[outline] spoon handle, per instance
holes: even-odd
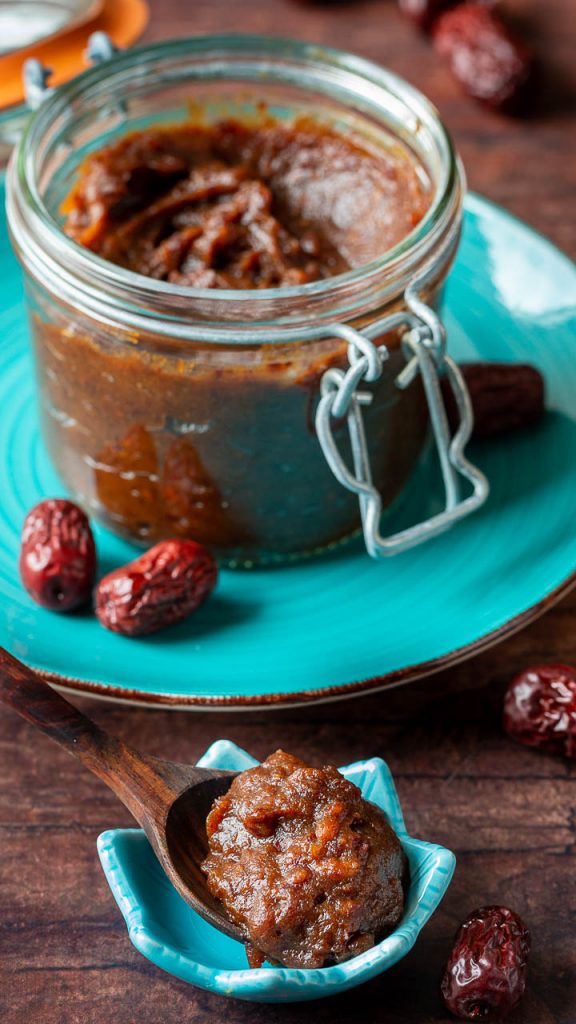
[[[0,702],[11,708],[27,721],[39,729],[76,757],[111,788],[140,823],[144,824],[155,804],[161,804],[168,800],[171,794],[170,786],[160,777],[153,759],[145,758],[120,740],[107,733],[55,691],[39,674],[25,665],[4,649],[0,647]]]
[[[94,756],[94,748],[101,750],[106,735],[101,729],[47,684],[38,673],[29,668],[4,649],[0,647],[0,701],[14,710],[22,717],[48,735],[58,743],[83,760],[86,755]]]

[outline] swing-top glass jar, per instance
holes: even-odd
[[[471,414],[459,374],[445,354],[443,332],[434,310],[456,249],[462,218],[462,177],[449,137],[432,106],[408,84],[366,61],[331,50],[280,39],[222,36],[173,41],[111,57],[45,98],[27,128],[8,173],[8,211],[11,234],[23,266],[36,359],[43,437],[63,481],[86,508],[114,531],[144,545],[166,536],[189,536],[209,544],[228,565],[264,563],[315,553],[363,529],[370,554],[383,555],[418,543],[474,509],[486,496],[486,482],[462,457]],[[84,162],[130,133],[218,131],[223,123],[243,126],[249,138],[277,133],[297,146],[277,145],[269,164],[279,170],[281,204],[306,203],[307,226],[320,226],[347,251],[347,265],[317,280],[265,288],[205,287],[143,275],[132,267],[111,262],[65,233],[62,212]],[[380,512],[402,492],[430,433],[432,424],[446,487],[446,508],[432,519],[388,540],[380,535]],[[379,161],[406,174],[421,200],[419,215],[381,252],[392,209],[389,193],[398,177],[374,174]],[[449,436],[436,376],[448,368],[463,420],[455,438]],[[364,152],[372,184],[350,165]],[[457,476],[469,479],[473,493],[459,500]]]

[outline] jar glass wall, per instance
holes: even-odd
[[[427,301],[436,304],[457,244],[461,218],[462,182],[451,145],[434,110],[415,90],[369,63],[335,52],[277,39],[222,37],[186,40],[133,51],[85,74],[49,98],[31,122],[10,170],[8,204],[11,233],[25,270],[44,438],[55,465],[71,492],[112,529],[144,545],[165,536],[190,536],[210,544],[225,561],[243,564],[301,556],[340,542],[359,528],[358,500],[338,484],[325,461],[313,425],[324,370],[347,365],[346,345],[338,339],[309,340],[317,324],[339,322],[360,328],[403,306],[405,287],[427,269]],[[416,228],[391,250],[343,274],[305,285],[254,292],[193,289],[147,278],[111,264],[75,244],[62,230],[60,207],[86,155],[128,131],[174,122],[216,123],[225,117],[256,124],[266,102],[265,115],[286,123],[303,114],[366,141],[370,147],[400,145],[411,151],[425,170],[432,191],[429,209]],[[379,340],[391,353],[365,417],[374,480],[386,506],[399,494],[420,454],[427,434],[427,411],[419,381],[400,391],[394,382],[404,362],[397,331]],[[349,446],[344,422],[334,432],[345,455]]]

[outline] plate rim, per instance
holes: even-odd
[[[556,587],[504,623],[467,644],[428,660],[360,680],[328,686],[288,692],[264,693],[250,695],[230,694],[213,695],[146,692],[137,689],[76,678],[47,670],[37,665],[33,666],[39,674],[63,693],[125,705],[154,709],[181,711],[228,711],[277,710],[298,706],[329,703],[375,693],[405,685],[418,679],[429,677],[472,658],[518,632],[544,614],[576,587],[576,569]],[[473,192],[468,192],[465,198],[465,207],[477,215],[494,216],[510,223],[536,239],[569,267],[576,277],[576,263],[556,245],[526,222],[491,200]],[[5,175],[0,171],[0,186]]]

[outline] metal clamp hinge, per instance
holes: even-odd
[[[48,84],[53,73],[52,69],[44,65],[37,58],[30,58],[25,61],[22,72],[26,104],[32,111],[36,111],[40,106],[54,91]],[[93,33],[89,36],[85,55],[89,64],[100,64],[112,58],[119,51],[106,32],[99,31]]]
[[[406,292],[407,309],[387,316],[363,329],[362,334],[346,326],[349,366],[346,371],[332,368],[324,373],[321,384],[321,395],[316,414],[316,433],[328,464],[341,485],[358,495],[366,549],[372,557],[379,558],[405,551],[443,532],[481,506],[488,496],[489,486],[485,476],[466,459],[464,452],[473,424],[473,414],[466,386],[458,366],[445,352],[445,331],[437,315],[419,296],[416,288],[412,285]],[[380,377],[389,354],[386,346],[372,344],[375,340],[398,328],[403,329],[402,346],[407,362],[396,380],[397,387],[406,388],[419,372],[422,380],[444,483],[445,505],[443,511],[411,527],[387,537],[380,534],[382,506],[381,496],[373,483],[363,419],[362,407],[371,403],[372,394],[358,389],[362,382],[371,383]],[[451,435],[442,397],[438,372],[441,367],[444,371],[455,399],[459,420],[455,433]],[[333,421],[346,417],[353,459],[353,472],[348,468],[338,449],[332,429]],[[472,493],[464,499],[460,498],[460,479],[466,479],[472,486]],[[342,325],[335,325],[335,335],[342,337]]]

